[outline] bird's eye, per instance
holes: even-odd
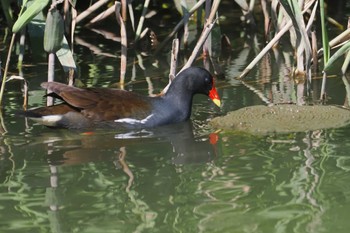
[[[205,82],[209,84],[212,83],[212,79],[208,77],[206,77],[205,80]]]

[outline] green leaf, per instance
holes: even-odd
[[[13,33],[17,33],[19,31],[25,26],[38,14],[48,5],[49,1],[50,0],[35,0],[24,12],[24,13],[19,16],[12,28],[12,31]]]
[[[76,66],[74,58],[72,53],[70,49],[66,38],[64,36],[63,39],[63,43],[61,49],[56,52],[56,56],[57,56],[65,72],[69,72],[70,69],[72,69],[76,70]]]
[[[61,48],[64,34],[64,23],[63,19],[61,15],[57,9],[52,9],[52,10],[48,12],[45,26],[44,39],[44,50],[49,53],[54,53]]]
[[[333,54],[331,58],[330,58],[325,66],[324,71],[328,71],[333,65],[335,61],[341,57],[342,55],[348,51],[350,51],[350,41],[348,42],[342,46],[338,51]]]

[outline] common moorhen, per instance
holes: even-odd
[[[193,96],[198,93],[206,95],[210,97],[216,105],[220,106],[220,100],[213,82],[213,77],[207,70],[197,67],[190,67],[181,72],[172,82],[168,90],[165,95],[156,97],[143,96],[136,93],[121,90],[105,88],[78,88],[55,82],[44,82],[41,86],[54,93],[48,95],[53,95],[63,100],[63,103],[57,105],[46,107],[42,107],[30,110],[24,112],[23,115],[32,119],[46,126],[53,127],[77,129],[106,126],[111,127],[136,128],[148,128],[185,121],[190,118]]]

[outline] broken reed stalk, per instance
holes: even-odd
[[[342,71],[343,76],[344,76],[349,65],[350,61],[350,51],[348,51],[347,53],[346,51],[346,56],[341,69]],[[348,21],[347,27],[349,30],[350,26],[350,18],[349,16]],[[350,102],[350,99],[349,100]]]
[[[73,7],[71,7],[72,20],[71,21],[71,39],[70,37],[71,43],[71,49],[73,55],[74,53],[74,42],[75,28],[77,23],[76,20],[77,14],[77,10]]]
[[[261,0],[261,5],[264,18],[264,28],[265,38],[267,42],[267,40],[269,31],[270,19],[269,11],[268,9],[266,0]]]
[[[189,15],[188,10],[184,7],[183,7],[184,23],[184,27],[183,31],[184,31],[182,38],[183,36],[183,40],[184,48],[187,48],[188,46],[189,29]]]
[[[326,81],[327,75],[325,71],[323,71],[322,82],[321,86],[320,99],[321,100],[323,101],[325,98],[325,91]]]
[[[14,33],[13,32],[10,44],[6,61],[4,72],[2,79],[2,81],[0,91],[0,106],[2,106],[2,102],[5,86],[6,81],[7,77],[8,70],[9,64],[10,63],[11,53],[13,46],[16,34]]]
[[[204,56],[208,56],[212,54],[211,47],[211,37],[208,36],[208,37],[205,41],[203,45],[203,52]],[[206,22],[208,22],[208,18],[210,14],[211,6],[211,1],[209,0],[207,0],[205,4],[205,18]]]
[[[341,69],[343,75],[345,75],[346,72],[348,68],[350,61],[350,52],[349,50],[346,54],[346,56]]]
[[[177,38],[173,40],[171,54],[171,60],[169,76],[169,82],[165,88],[161,91],[159,95],[164,95],[167,91],[169,88],[171,83],[176,76],[177,58],[178,57],[179,45],[179,38],[178,40]]]
[[[121,40],[121,56],[120,75],[120,82],[122,89],[123,89],[125,81],[126,68],[127,62],[127,38],[125,24],[124,24],[122,16],[120,14],[121,3],[116,1],[115,4],[115,12],[117,20],[120,26]]]
[[[84,19],[96,10],[98,9],[105,4],[109,2],[109,0],[99,0],[84,11],[75,18],[76,23],[78,23]]]
[[[316,32],[317,31],[313,30],[311,32],[312,49],[313,68],[315,74],[317,73],[318,69],[318,64],[317,47],[317,43]]]
[[[207,20],[206,24],[210,24],[215,23],[217,19],[214,20],[215,16],[216,16],[217,12],[220,2],[220,0],[214,0],[212,5],[210,13]]]
[[[348,80],[346,76],[344,75],[342,75],[342,80],[345,86],[346,94],[345,100],[344,102],[344,106],[347,108],[349,108],[350,104],[350,85]]]
[[[169,41],[181,28],[184,24],[185,20],[184,16],[180,21],[174,28],[172,32],[160,43],[155,52],[155,54],[157,54],[163,49],[165,45],[167,45]],[[190,16],[206,1],[204,0],[200,0],[189,10],[188,14],[189,12],[188,16]]]
[[[329,42],[329,46],[332,48],[333,48],[338,45],[341,44],[350,39],[350,28],[348,28],[348,29],[344,31],[340,34],[334,38]],[[321,49],[321,52],[323,52],[323,49]]]
[[[69,69],[68,84],[69,86],[73,86],[74,82],[74,76],[75,70],[72,68]]]
[[[26,33],[25,29],[23,29],[20,31],[20,35],[19,52],[17,66],[18,69],[21,74],[22,72],[22,67],[24,55],[25,47],[25,41],[26,37],[25,33]]]
[[[197,42],[195,47],[192,52],[191,55],[186,63],[180,72],[189,67],[190,67],[197,56],[198,53],[201,47],[204,43],[208,37],[211,31],[217,20],[216,18],[214,21],[214,18],[217,12],[220,2],[220,0],[214,0],[213,4],[212,5],[211,11],[205,24],[204,28],[200,37]]]
[[[89,26],[96,23],[101,21],[113,14],[115,10],[115,8],[116,7],[112,6],[110,7],[106,10],[99,14],[91,20],[90,21],[87,25],[88,26]]]
[[[179,48],[179,41],[178,39],[174,39],[172,45],[171,60],[170,69],[169,78],[169,82],[171,82],[175,77],[176,76],[177,60]]]
[[[330,48],[329,44],[328,35],[325,23],[325,11],[324,0],[320,0],[320,16],[321,20],[322,40],[323,55],[324,61],[324,66],[326,66],[329,60],[330,54]],[[323,71],[322,85],[321,87],[320,100],[323,100],[325,96],[326,76],[327,78],[326,71]]]
[[[135,32],[135,19],[133,9],[131,1],[129,4],[128,2],[128,7],[130,20],[133,31]]]
[[[324,59],[324,64],[327,64],[328,61],[330,56],[330,48],[329,44],[328,35],[325,23],[325,11],[324,0],[320,0],[320,12],[322,36],[322,43]]]
[[[311,28],[311,27],[314,23],[316,16],[317,9],[318,3],[318,1],[316,1],[309,17],[308,23],[307,23],[306,27],[306,31],[309,32]]]
[[[261,59],[280,39],[290,28],[292,26],[292,22],[290,20],[274,37],[273,39],[269,41],[269,42],[263,49],[249,64],[237,78],[238,79],[243,79],[250,71]]]
[[[200,37],[197,42],[197,43],[190,56],[188,60],[179,73],[185,69],[190,67],[197,56],[198,53],[201,47],[209,35],[212,29],[215,24],[215,22],[214,22],[205,26],[205,27]]]
[[[117,57],[115,54],[109,53],[103,51],[97,46],[91,43],[89,43],[80,38],[81,37],[76,36],[75,39],[75,43],[79,45],[83,46],[87,48],[95,54],[98,55],[114,58],[118,58]]]
[[[48,60],[48,77],[47,82],[53,82],[54,80],[55,61],[55,53],[49,53]],[[47,106],[52,106],[54,104],[54,100],[53,97],[49,96],[47,96]],[[47,90],[47,94],[49,94],[53,91]]]
[[[140,40],[140,36],[142,29],[143,25],[146,13],[147,13],[148,7],[150,0],[145,0],[142,12],[142,14],[139,21],[138,26],[136,31],[135,40],[136,42],[139,38]]]
[[[121,7],[122,11],[121,9],[122,15],[121,13],[124,22],[128,21],[127,20],[127,0],[121,0]]]
[[[269,41],[269,42],[263,49],[249,64],[237,78],[238,79],[243,79],[258,62],[280,39],[291,27],[293,24],[291,20],[289,20],[283,27],[274,37],[273,39]],[[302,14],[303,14],[310,8],[312,4],[307,4],[309,5],[305,5],[305,7],[302,12]]]

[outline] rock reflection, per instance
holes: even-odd
[[[331,207],[330,201],[326,197],[324,191],[326,171],[325,162],[334,152],[329,141],[331,133],[319,130],[314,132],[292,134],[284,136],[276,135],[267,137],[267,142],[263,136],[259,144],[258,137],[241,134],[222,134],[221,138],[228,138],[220,144],[226,156],[219,156],[227,159],[218,166],[213,165],[202,175],[205,179],[198,184],[197,191],[203,194],[207,199],[194,208],[194,212],[201,217],[198,228],[203,232],[242,232],[244,228],[248,232],[256,231],[269,232],[320,232],[324,227],[325,214]],[[252,148],[244,147],[241,141],[245,141]],[[256,146],[249,142],[251,140],[255,141]],[[224,219],[232,219],[229,221],[221,221]]]

